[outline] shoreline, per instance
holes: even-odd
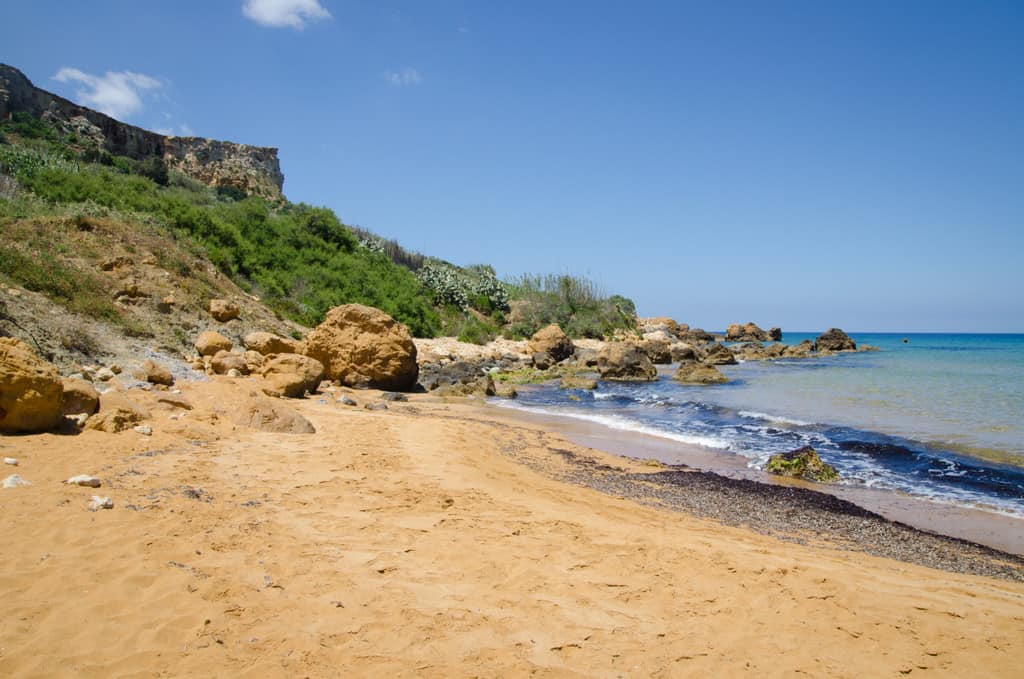
[[[0,437],[5,456],[19,457],[18,473],[33,485],[0,491],[0,508],[8,522],[0,581],[5,584],[5,615],[0,620],[0,663],[15,676],[139,676],[156,674],[210,676],[333,676],[341,666],[354,675],[425,676],[669,676],[757,672],[838,676],[894,675],[922,668],[962,676],[983,667],[987,676],[1014,677],[1024,645],[1024,567],[1020,559],[902,528],[822,494],[728,480],[703,473],[653,466],[576,444],[545,426],[524,422],[480,401],[416,395],[374,411],[363,406],[385,404],[383,393],[332,388],[309,399],[270,401],[281,412],[294,412],[315,425],[315,434],[260,431],[237,423],[237,400],[254,386],[249,379],[216,378],[179,385],[192,408],[186,412],[158,400],[163,392],[130,392],[152,410],[152,432]],[[710,518],[711,509],[757,507],[778,524],[761,531]],[[896,544],[907,551],[902,562],[851,548],[858,531],[866,541]],[[67,486],[61,481],[81,472],[101,478],[100,489]],[[935,554],[944,570],[916,565],[915,545]],[[111,497],[114,509],[89,512],[85,505],[96,492]],[[682,497],[703,505],[703,513],[672,504]]]
[[[492,407],[528,422],[543,423],[575,443],[633,460],[653,459],[670,466],[681,465],[735,480],[744,480],[769,486],[804,488],[845,500],[894,522],[906,524],[916,529],[974,543],[1017,556],[1024,556],[1024,519],[995,511],[914,497],[896,491],[841,484],[818,484],[773,475],[747,466],[747,458],[693,444],[681,442],[652,433],[621,430],[596,422],[554,412],[542,412],[542,405],[530,410],[491,403]]]

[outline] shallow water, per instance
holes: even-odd
[[[552,384],[525,391],[512,407],[553,412],[623,430],[651,434],[743,458],[750,467],[760,468],[771,454],[810,445],[839,470],[846,484],[900,491],[918,497],[1024,516],[1024,335],[907,335],[853,334],[855,341],[880,347],[882,351],[811,359],[748,363],[720,368],[732,381],[724,386],[687,386],[671,382],[668,368],[655,383],[600,383],[597,391],[562,391]],[[793,344],[810,335],[786,334],[785,341]]]

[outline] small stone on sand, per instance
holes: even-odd
[[[109,509],[113,508],[113,502],[109,497],[93,495],[88,505],[89,511],[96,511],[102,509]]]
[[[91,487],[95,488],[99,487],[103,484],[99,478],[88,475],[76,475],[65,480],[64,483],[68,485],[73,485]]]
[[[5,456],[4,460],[4,464],[12,466],[18,466],[19,462],[16,458],[6,457]]]
[[[151,436],[153,432],[152,427],[148,425],[138,425],[133,428],[134,431],[145,436]]]
[[[2,488],[15,488],[19,486],[28,486],[32,484],[19,476],[19,475],[11,475],[5,478],[2,484]]]

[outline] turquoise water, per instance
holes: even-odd
[[[844,483],[897,491],[932,500],[985,508],[1024,517],[1024,335],[900,334],[850,334],[858,343],[876,346],[880,351],[815,358],[743,363],[720,368],[732,382],[715,386],[687,386],[670,381],[671,370],[664,368],[657,383],[601,383],[595,392],[564,392],[552,384],[524,392],[515,407],[541,410],[702,446],[720,454],[742,456],[750,467],[761,468],[771,454],[810,445],[839,470]],[[787,333],[783,340],[791,344],[815,335]]]

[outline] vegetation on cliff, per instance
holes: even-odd
[[[345,226],[330,209],[247,196],[229,187],[213,188],[168,169],[158,157],[138,160],[108,154],[39,119],[19,113],[0,123],[0,227],[12,235],[16,224],[44,224],[46,219],[107,219],[161,230],[198,255],[205,256],[221,271],[284,317],[310,326],[320,322],[329,308],[352,301],[379,308],[406,324],[415,336],[455,335],[464,341],[483,343],[502,333],[511,337],[526,337],[547,323],[558,322],[573,336],[599,337],[632,324],[636,314],[631,301],[618,296],[606,297],[589,281],[569,276],[528,276],[509,283],[498,280],[493,269],[485,264],[463,268],[410,252],[363,229]],[[116,321],[116,310],[84,272],[61,268],[60,259],[45,258],[46,234],[30,240],[6,238],[0,244],[0,273],[30,289],[42,291],[69,308],[85,311],[95,307],[99,315]]]

